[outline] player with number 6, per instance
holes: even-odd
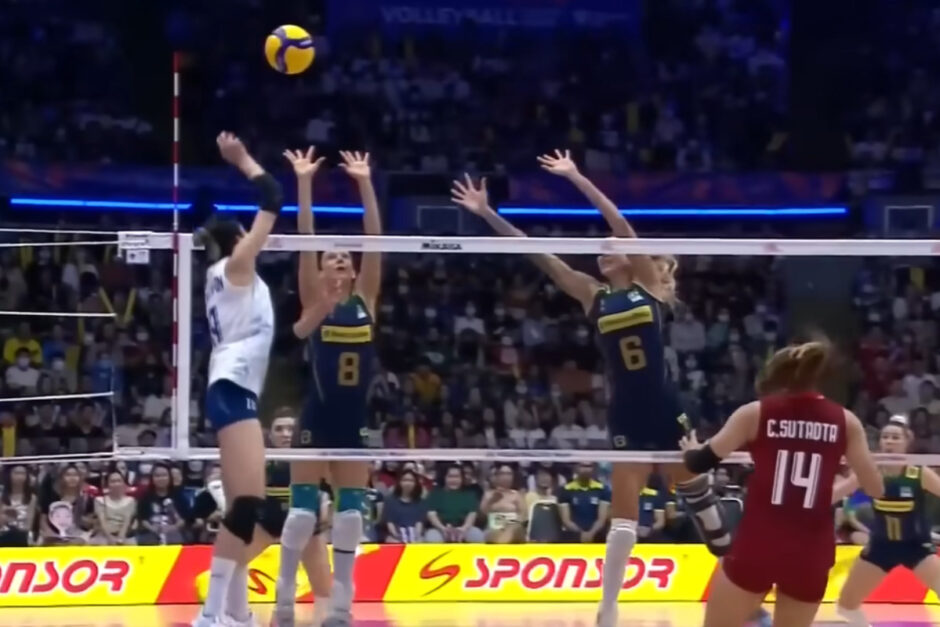
[[[603,281],[573,268],[553,254],[530,255],[531,260],[564,292],[579,302],[594,327],[598,344],[604,358],[610,400],[607,421],[613,449],[637,451],[675,451],[677,442],[692,426],[680,403],[678,392],[667,370],[663,332],[668,308],[676,301],[676,260],[670,256],[607,254],[597,257],[598,269]],[[611,474],[612,496],[610,529],[607,536],[602,578],[602,598],[597,618],[598,627],[613,627],[618,621],[618,602],[630,553],[636,543],[640,496],[653,465],[647,463],[615,462]],[[731,536],[719,503],[706,474],[694,475],[679,464],[664,469],[676,483],[677,493],[682,497],[705,544],[718,556],[730,548]],[[602,213],[616,237],[637,238],[637,234],[614,204],[580,173],[567,152],[555,151],[554,155],[538,157],[543,169],[572,181]],[[477,185],[466,175],[463,181],[453,181],[452,201],[484,219],[498,234],[523,238],[525,234],[502,218],[489,204],[485,178]]]
[[[686,466],[695,473],[709,472],[734,451],[747,446],[754,462],[754,471],[749,480],[747,502],[729,554],[723,559],[720,570],[712,582],[706,610],[705,627],[728,627],[744,625],[761,604],[771,587],[777,587],[773,624],[800,627],[810,626],[825,592],[836,554],[831,509],[833,486],[844,455],[863,489],[874,498],[881,498],[884,488],[881,475],[868,449],[866,434],[859,419],[851,412],[818,392],[831,364],[829,341],[815,341],[783,348],[770,359],[756,384],[759,399],[736,410],[717,434],[702,445],[697,441],[694,432],[680,441]]]
[[[375,354],[373,324],[381,282],[381,253],[363,253],[358,275],[349,251],[332,250],[323,253],[318,261],[316,252],[301,252],[298,278],[302,312],[293,329],[298,338],[306,340],[311,373],[306,403],[295,432],[295,446],[314,448],[361,448],[365,446],[367,376]],[[317,519],[320,506],[319,481],[328,475],[337,498],[332,530],[334,575],[331,613],[322,624],[326,627],[350,625],[353,594],[353,564],[363,531],[363,512],[369,473],[367,461],[295,461],[291,468],[291,505],[281,538],[282,547],[275,616],[279,627],[293,626],[297,571],[303,548],[318,528]],[[372,182],[368,153],[341,152],[342,167],[357,184],[364,207],[363,227],[366,235],[382,235],[378,203]],[[323,159],[314,160],[312,147],[305,152],[286,151],[298,180],[298,231],[303,234],[313,234],[312,179]]]

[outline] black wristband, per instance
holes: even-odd
[[[272,176],[266,172],[251,179],[250,180],[258,190],[260,196],[259,209],[279,216],[283,203],[283,192],[282,187],[278,181]]]
[[[683,457],[684,464],[689,471],[698,474],[703,474],[708,472],[719,466],[722,460],[717,456],[707,443],[702,448],[689,450],[685,451]]]

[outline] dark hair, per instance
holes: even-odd
[[[401,488],[401,481],[405,476],[410,475],[416,484],[411,496],[415,500],[420,500],[423,496],[423,486],[416,473],[411,470],[405,470],[399,474],[393,492],[394,496],[398,498],[402,497],[403,492]]]
[[[226,218],[220,218],[216,215],[212,215],[202,227],[196,231],[195,244],[204,246],[210,259],[215,261],[231,255],[237,242],[243,235],[241,224],[236,219]]]
[[[17,468],[23,468],[27,474],[23,490],[24,501],[28,503],[31,499],[34,492],[32,485],[30,483],[29,468],[24,464],[15,464],[8,467],[4,470],[3,477],[2,492],[0,492],[0,503],[7,505],[11,505],[10,498],[12,483],[12,473]]]
[[[155,493],[155,485],[153,479],[154,474],[157,469],[162,468],[166,470],[168,477],[168,482],[167,489],[168,493],[172,493],[174,489],[173,479],[170,465],[163,462],[157,462],[152,465],[149,475],[150,480],[148,488],[148,492]]]
[[[123,481],[127,486],[128,482],[128,477],[122,472],[116,468],[111,468],[102,474],[101,485],[102,492],[107,491],[110,481],[111,476],[118,475]]]

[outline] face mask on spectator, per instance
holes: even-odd
[[[470,317],[474,317],[476,313],[476,307],[472,305],[468,305],[465,311],[467,316]]]
[[[84,343],[86,346],[90,346],[94,344],[95,343],[95,339],[93,335],[91,334],[86,334],[84,337]]]
[[[523,396],[527,394],[527,386],[523,383],[519,383],[516,387],[516,393],[521,396]]]
[[[383,314],[389,314],[393,313],[394,309],[394,305],[393,305],[389,303],[384,303],[386,304],[381,305],[380,309]]]
[[[63,371],[65,368],[65,364],[64,360],[57,359],[52,362],[52,369],[55,371]]]
[[[30,361],[29,357],[21,357],[17,358],[17,365],[22,369],[27,369],[29,366]]]
[[[507,336],[503,336],[501,339],[501,343],[503,347],[511,347],[513,343],[511,337]]]
[[[433,308],[426,308],[425,311],[425,316],[430,319],[432,319],[436,318],[437,314],[437,310]]]
[[[730,317],[728,313],[720,313],[718,316],[718,321],[722,323],[726,323],[730,321]]]
[[[757,314],[762,315],[766,314],[767,310],[766,306],[762,304],[756,306],[755,310]]]
[[[582,327],[577,330],[576,335],[577,339],[583,341],[587,339],[589,335],[589,334],[588,330]]]
[[[876,312],[871,312],[868,314],[868,318],[869,322],[871,322],[875,323],[880,322],[881,318],[880,314]]]
[[[149,340],[149,334],[145,331],[138,331],[136,335],[136,338],[138,342],[145,342]]]

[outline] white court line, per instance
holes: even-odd
[[[90,393],[42,396],[24,397],[0,397],[0,403],[34,402],[35,401],[67,400],[86,399],[93,398],[112,397],[115,393],[113,392]]]
[[[107,240],[103,241],[82,241],[60,242],[26,242],[0,243],[0,248],[44,247],[84,246],[93,245],[116,245],[120,243],[118,240]]]
[[[88,318],[113,318],[117,315],[113,313],[97,313],[75,312],[44,312],[28,311],[0,310],[0,316],[21,316],[44,317]]]

